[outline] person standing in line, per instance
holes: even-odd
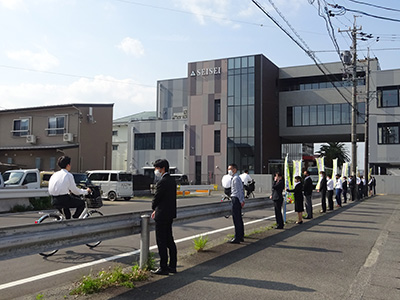
[[[374,177],[372,177],[372,183],[373,191],[373,195],[376,195],[376,178]]]
[[[235,235],[233,239],[228,242],[235,244],[240,244],[240,242],[244,242],[244,226],[242,216],[242,209],[245,204],[244,195],[243,184],[237,172],[239,167],[235,164],[230,164],[228,167],[228,173],[231,177],[232,175],[231,190],[232,216],[235,229]]]
[[[282,194],[284,187],[282,176],[279,172],[275,173],[274,182],[272,188],[272,194],[269,199],[272,199],[274,203],[275,214],[277,225],[276,229],[283,229],[284,225],[282,213],[283,196]]]
[[[57,164],[62,169],[54,173],[50,178],[49,182],[48,191],[52,198],[51,202],[54,207],[62,211],[66,218],[67,219],[71,219],[71,213],[70,208],[76,208],[75,212],[72,217],[76,219],[80,216],[85,208],[85,202],[79,198],[72,196],[75,195],[86,195],[91,192],[90,188],[85,189],[87,190],[77,188],[73,175],[70,173],[71,169],[71,158],[68,156],[62,156],[58,158]]]
[[[341,195],[342,193],[342,181],[339,174],[336,175],[335,189],[336,195],[336,199],[337,207],[342,207]]]
[[[327,183],[326,174],[324,171],[320,171],[320,173],[322,177],[320,181],[319,191],[321,194],[321,202],[322,210],[319,212],[324,213],[326,212],[326,201],[327,187]]]
[[[159,159],[154,162],[155,174],[156,178],[161,178],[156,185],[156,190],[152,202],[152,209],[153,211],[151,215],[155,222],[155,229],[156,239],[160,260],[160,267],[152,272],[153,274],[162,275],[167,275],[170,273],[176,273],[177,261],[177,248],[173,238],[172,227],[173,219],[176,218],[177,207],[176,196],[176,180],[169,175],[169,162],[165,159]],[[168,262],[168,249],[169,251],[169,265]]]
[[[248,187],[251,182],[252,182],[252,178],[250,177],[249,172],[248,170],[244,170],[244,172],[239,176],[242,181],[244,188],[246,192],[245,198],[248,198],[249,196],[249,191]]]
[[[368,187],[366,177],[363,176],[361,180],[362,180],[363,184],[363,197],[368,197]]]
[[[357,177],[357,181],[358,193],[358,200],[361,200],[363,197],[363,189],[364,191],[363,182],[363,177],[362,175],[359,177]]]
[[[305,177],[303,187],[305,199],[305,204],[307,215],[308,216],[304,218],[306,219],[311,219],[313,218],[313,214],[312,199],[313,185],[311,177],[308,171],[307,170],[303,173]]]
[[[347,203],[347,199],[348,185],[347,178],[345,175],[343,178],[342,188],[343,192],[343,203]]]
[[[353,175],[350,175],[349,179],[349,183],[348,185],[350,190],[351,200],[351,201],[355,201],[357,198],[357,194],[356,196],[357,191],[356,186],[356,180]]]
[[[293,190],[291,190],[287,189],[288,192],[294,192],[295,209],[295,213],[296,211],[298,215],[298,220],[295,224],[303,224],[302,215],[304,211],[304,206],[303,189],[303,185],[301,181],[301,177],[296,175],[295,180],[295,186]],[[305,218],[308,219],[312,219],[310,218]]]
[[[334,208],[333,198],[334,182],[330,175],[327,175],[327,188],[328,206],[328,210],[333,210]]]

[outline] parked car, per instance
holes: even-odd
[[[17,188],[40,189],[40,175],[38,169],[21,169],[17,170],[9,170],[3,173],[4,187],[7,188]]]
[[[4,181],[2,176],[0,173],[0,188],[3,188],[4,186]]]
[[[48,187],[50,177],[54,174],[54,171],[41,171],[40,174],[40,186],[43,187]]]
[[[130,200],[133,195],[133,191],[132,174],[124,171],[110,170],[93,170],[91,171],[87,171],[88,177],[93,184],[100,186],[102,193],[102,197],[113,201],[119,198],[123,198],[126,200]]]
[[[181,174],[170,174],[171,177],[175,179],[177,185],[189,185],[189,181],[187,175]]]

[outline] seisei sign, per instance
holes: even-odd
[[[211,68],[205,68],[194,70],[191,71],[190,76],[193,77],[200,76],[217,75],[221,74],[221,67],[215,67]]]

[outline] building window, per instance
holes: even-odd
[[[395,87],[384,87],[378,88],[378,99],[377,103],[378,107],[398,107],[399,105],[399,90],[397,86]]]
[[[119,145],[112,145],[112,150],[114,151],[118,150]]]
[[[346,103],[340,104],[332,104],[303,106],[299,106],[287,107],[287,127],[313,126],[320,125],[346,125],[351,123],[351,108],[350,104]],[[357,111],[358,109],[357,122],[359,124],[363,124],[365,121],[365,103],[361,102],[357,104]]]
[[[400,123],[380,123],[382,124],[378,124],[378,144],[399,144],[400,139],[399,136],[399,131]]]
[[[220,99],[216,99],[214,102],[214,121],[216,122],[220,122],[221,120],[221,103]]]
[[[134,137],[134,150],[154,150],[155,148],[155,133],[136,133]]]
[[[214,152],[216,153],[220,153],[221,151],[221,134],[220,130],[215,130],[214,133]]]
[[[161,136],[161,149],[183,149],[183,132],[163,132]]]
[[[13,120],[13,127],[12,132],[13,136],[26,136],[29,134],[30,128],[30,119],[28,118],[24,119],[21,119]]]
[[[50,166],[50,170],[55,170],[56,164],[56,158],[54,157],[50,157],[50,163],[49,161]]]
[[[48,120],[48,128],[46,129],[49,136],[50,135],[59,135],[64,133],[65,131],[65,116],[56,116],[54,117],[49,117]]]
[[[112,136],[118,136],[118,130],[113,130],[112,132]]]

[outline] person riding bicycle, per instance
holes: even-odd
[[[85,202],[74,195],[86,195],[92,190],[88,187],[86,190],[77,188],[73,176],[70,172],[71,168],[71,158],[67,156],[62,156],[58,159],[57,163],[61,170],[56,172],[50,177],[48,189],[49,193],[52,197],[52,205],[64,213],[66,219],[71,219],[71,213],[70,208],[76,208],[73,218],[79,218],[79,217],[85,208]]]
[[[250,194],[250,193],[254,191],[253,179],[250,177],[249,172],[248,170],[244,170],[244,172],[239,176],[243,183],[246,194],[245,198],[248,198]]]

